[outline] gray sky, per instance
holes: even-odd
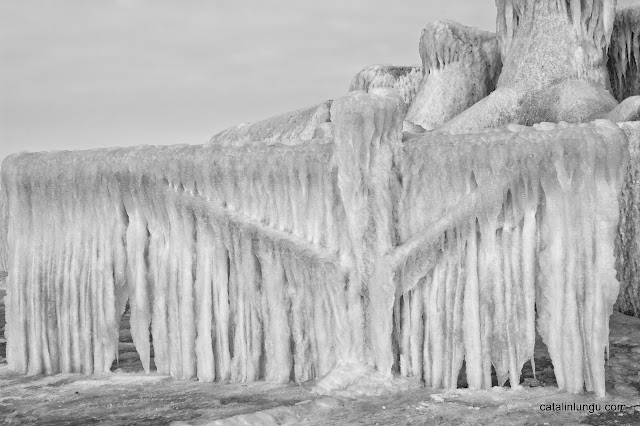
[[[361,0],[235,0],[0,0],[0,159],[13,152],[148,144],[203,143],[214,133],[230,125],[256,120],[344,95],[354,74],[365,65],[380,63],[402,65],[419,64],[418,40],[425,23],[439,19],[449,19],[488,30],[495,30],[495,0],[408,0],[402,1]]]

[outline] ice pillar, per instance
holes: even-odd
[[[397,169],[402,137],[402,124],[406,110],[404,102],[393,90],[377,89],[371,94],[355,92],[334,102],[331,112],[335,126],[336,157],[338,164],[338,185],[346,213],[347,228],[353,249],[353,271],[349,279],[349,307],[352,324],[356,330],[356,344],[360,349],[358,361],[373,361],[381,373],[390,375],[393,361],[391,346],[392,309],[395,295],[395,290],[390,277],[383,272],[375,271],[378,259],[394,246],[397,240],[393,216],[398,183]],[[365,336],[363,319],[367,317],[369,333]],[[368,295],[368,312],[361,300]],[[377,278],[370,280],[373,274]]]

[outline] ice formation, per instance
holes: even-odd
[[[330,115],[331,101],[327,101],[318,105],[293,111],[253,123],[246,123],[223,130],[212,137],[207,145],[233,145],[245,142],[263,140],[268,141],[291,140],[309,140],[316,137],[316,131],[325,123],[330,122]]]
[[[554,122],[565,121],[578,123],[592,120],[613,108],[617,102],[609,92],[610,84],[606,61],[606,53],[613,29],[615,0],[496,0],[497,12],[497,34],[501,48],[502,68],[495,91],[442,126],[444,130],[465,131],[490,127],[504,127],[512,123],[529,125],[541,120]]]
[[[609,56],[608,65],[613,93],[617,100],[621,101],[629,96],[640,95],[640,5],[636,4],[617,11],[613,27],[613,31],[609,48]]]
[[[388,88],[397,90],[407,105],[411,104],[415,96],[423,76],[422,69],[420,66],[402,66],[380,65],[373,65],[366,67],[357,74],[353,78],[349,88],[349,92],[359,90],[367,92],[371,89],[376,88]]]
[[[625,131],[629,142],[630,161],[620,197],[620,222],[616,250],[618,278],[621,284],[620,292],[617,303],[618,310],[640,317],[640,121],[629,123],[620,123],[620,127]]]
[[[529,89],[549,85],[558,80],[584,79],[605,87],[608,85],[606,65],[606,50],[609,44],[615,15],[616,0],[496,0],[497,12],[497,33],[501,43],[504,70],[498,83],[498,87],[525,87]],[[537,54],[544,47],[544,60]]]
[[[430,24],[422,31],[419,50],[422,61],[424,77],[413,102],[409,108],[406,120],[431,130],[445,123],[493,91],[500,73],[501,64],[498,41],[493,33],[478,30],[449,21],[438,21]]]
[[[7,357],[11,370],[29,374],[108,371],[116,355],[118,322],[127,301],[131,308],[132,337],[145,369],[149,369],[151,343],[158,372],[203,380],[300,382],[323,377],[345,363],[374,366],[383,377],[398,373],[424,379],[428,386],[453,388],[464,359],[470,388],[488,388],[492,364],[502,385],[507,379],[516,387],[523,363],[531,358],[535,326],[534,299],[538,310],[538,328],[550,350],[560,388],[577,393],[585,388],[604,394],[604,357],[610,313],[617,294],[613,250],[618,214],[616,202],[628,155],[624,133],[609,121],[577,126],[547,124],[460,135],[440,133],[402,136],[405,103],[394,91],[376,89],[370,94],[355,92],[332,103],[334,138],[278,142],[264,141],[230,145],[154,147],[14,155],[3,161],[2,186],[6,199],[9,258],[7,333]]]
[[[463,363],[470,389],[490,389],[494,369],[500,385],[519,387],[522,366],[533,358],[536,327],[549,351],[559,388],[577,394],[585,389],[603,397],[609,316],[614,306],[640,315],[640,227],[639,124],[595,120],[588,124],[549,123],[632,116],[636,100],[628,97],[621,105],[610,95],[604,57],[614,23],[613,0],[498,0],[498,36],[445,21],[429,25],[421,35],[422,80],[418,68],[373,66],[357,74],[347,97],[220,132],[205,146],[115,148],[75,152],[24,153],[5,158],[0,171],[0,271],[7,270],[7,359],[10,369],[25,374],[80,372],[88,374],[108,372],[116,358],[120,317],[129,303],[132,338],[145,370],[150,370],[152,345],[157,372],[188,380],[248,382],[262,379],[279,382],[319,380],[319,390],[355,381],[360,373],[388,380],[398,375],[419,380],[434,388],[455,388]],[[626,30],[613,32],[628,48],[613,47],[616,70],[628,69],[636,48]],[[616,77],[617,95],[629,81]]]

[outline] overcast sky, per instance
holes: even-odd
[[[418,40],[422,27],[431,20],[450,19],[491,31],[495,26],[495,0],[325,0],[321,1],[287,0],[0,0],[0,159],[13,152],[148,144],[203,143],[214,133],[230,125],[257,120],[344,95],[354,74],[367,64],[419,64]]]

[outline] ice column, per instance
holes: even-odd
[[[349,236],[352,245],[354,265],[349,280],[349,297],[348,302],[351,324],[362,331],[356,335],[355,347],[364,348],[366,343],[367,353],[358,353],[354,361],[374,363],[382,374],[391,374],[392,356],[390,341],[385,340],[391,330],[391,314],[395,293],[392,283],[383,276],[381,280],[371,279],[378,259],[397,243],[394,221],[394,211],[397,201],[394,196],[398,191],[398,178],[397,174],[403,121],[406,110],[405,104],[395,91],[384,89],[374,89],[371,94],[355,92],[334,102],[332,110],[335,126],[336,157],[338,164],[338,187],[345,210]],[[368,296],[368,309],[362,302],[362,295]],[[368,324],[357,325],[366,317]],[[369,335],[365,335],[365,327],[369,327]]]

